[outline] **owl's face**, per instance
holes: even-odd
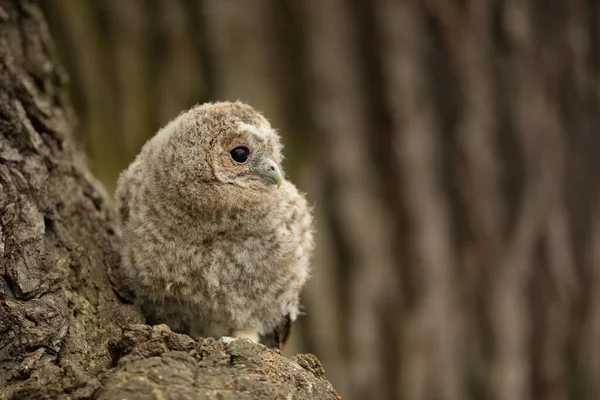
[[[242,187],[260,189],[268,189],[280,186],[283,180],[283,175],[279,165],[281,161],[280,145],[276,134],[267,123],[256,123],[261,122],[258,118],[254,124],[242,121],[233,121],[229,127],[213,136],[214,144],[214,154],[213,165],[215,177],[219,182],[237,185]]]
[[[190,110],[179,116],[159,132],[158,139],[167,139],[165,149],[159,157],[164,160],[159,165],[170,165],[170,170],[164,172],[168,181],[167,186],[174,185],[179,193],[187,197],[195,198],[215,195],[221,198],[225,196],[235,196],[235,190],[248,189],[256,195],[248,194],[255,197],[261,192],[269,193],[279,187],[283,181],[281,146],[278,135],[262,115],[249,106],[242,103],[227,103],[204,105]]]

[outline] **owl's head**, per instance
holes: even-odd
[[[166,126],[153,138],[156,155],[161,161],[159,165],[168,167],[168,171],[160,171],[160,175],[176,185],[181,193],[193,195],[195,191],[212,191],[217,189],[232,193],[240,189],[250,190],[254,192],[270,192],[279,187],[284,179],[281,163],[282,159],[279,136],[264,117],[250,106],[239,102],[221,102],[205,104],[191,109],[181,114]]]

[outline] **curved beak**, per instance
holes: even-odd
[[[279,188],[283,181],[283,176],[279,168],[276,163],[269,159],[267,159],[261,169],[260,173],[266,178],[278,186],[276,187]]]

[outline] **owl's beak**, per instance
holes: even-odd
[[[280,187],[283,181],[283,177],[279,167],[273,160],[267,159],[261,172],[264,177],[276,184],[278,189]]]

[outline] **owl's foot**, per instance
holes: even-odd
[[[232,332],[232,336],[222,336],[219,340],[227,344],[239,339],[247,339],[255,343],[259,343],[259,337],[258,333],[254,330],[248,329],[250,330],[236,330]]]
[[[244,339],[242,338],[248,339],[253,342],[255,343],[259,343],[259,336],[256,330],[254,329],[246,329],[242,330],[233,330],[232,335],[236,338],[237,338]]]

